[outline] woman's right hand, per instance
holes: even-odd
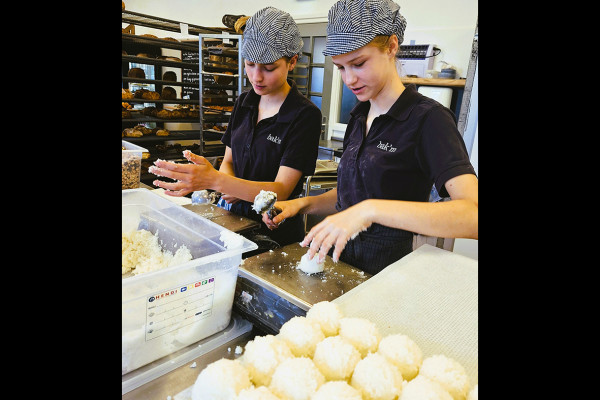
[[[300,212],[303,206],[302,201],[305,198],[298,198],[298,199],[283,201],[276,201],[273,206],[281,210],[273,219],[270,219],[266,212],[262,214],[262,220],[270,230],[276,229],[286,218],[289,218],[294,216]]]

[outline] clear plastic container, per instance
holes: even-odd
[[[122,284],[122,375],[227,328],[229,324],[238,272],[242,254],[258,247],[255,243],[149,190],[140,188],[122,190],[122,232],[127,233],[134,230],[145,229],[156,235],[163,251],[167,250],[173,253],[182,245],[186,246],[192,255],[192,260],[179,265],[137,275],[123,275]]]
[[[126,148],[122,152],[122,189],[126,189],[139,188],[141,169],[142,152],[148,152],[148,150],[144,148],[126,141],[122,139],[122,147]]]

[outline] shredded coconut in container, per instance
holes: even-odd
[[[227,230],[221,230],[219,239],[224,243],[224,246],[228,249],[234,249],[243,246],[244,242],[242,236],[234,232]]]
[[[163,251],[158,242],[158,236],[145,229],[142,229],[122,234],[122,275],[131,272],[135,275],[158,270],[169,267],[181,264],[186,262],[192,260],[192,256],[188,248],[184,245],[180,246],[174,254],[169,251]]]

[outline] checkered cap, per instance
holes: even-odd
[[[399,12],[400,6],[391,0],[339,0],[329,9],[326,43],[323,55],[332,56],[351,52],[369,43],[378,35],[397,35],[399,46],[403,41],[403,37],[406,26],[406,20]]]
[[[297,26],[290,14],[273,7],[265,7],[257,12],[247,20],[243,36],[243,40],[241,52],[242,57],[252,62],[264,64],[268,64],[274,62],[284,56],[292,57],[300,52],[303,46],[303,43]]]

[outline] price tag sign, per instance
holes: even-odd
[[[180,30],[181,34],[186,35],[188,35],[188,25],[185,23],[181,23],[180,21]]]

